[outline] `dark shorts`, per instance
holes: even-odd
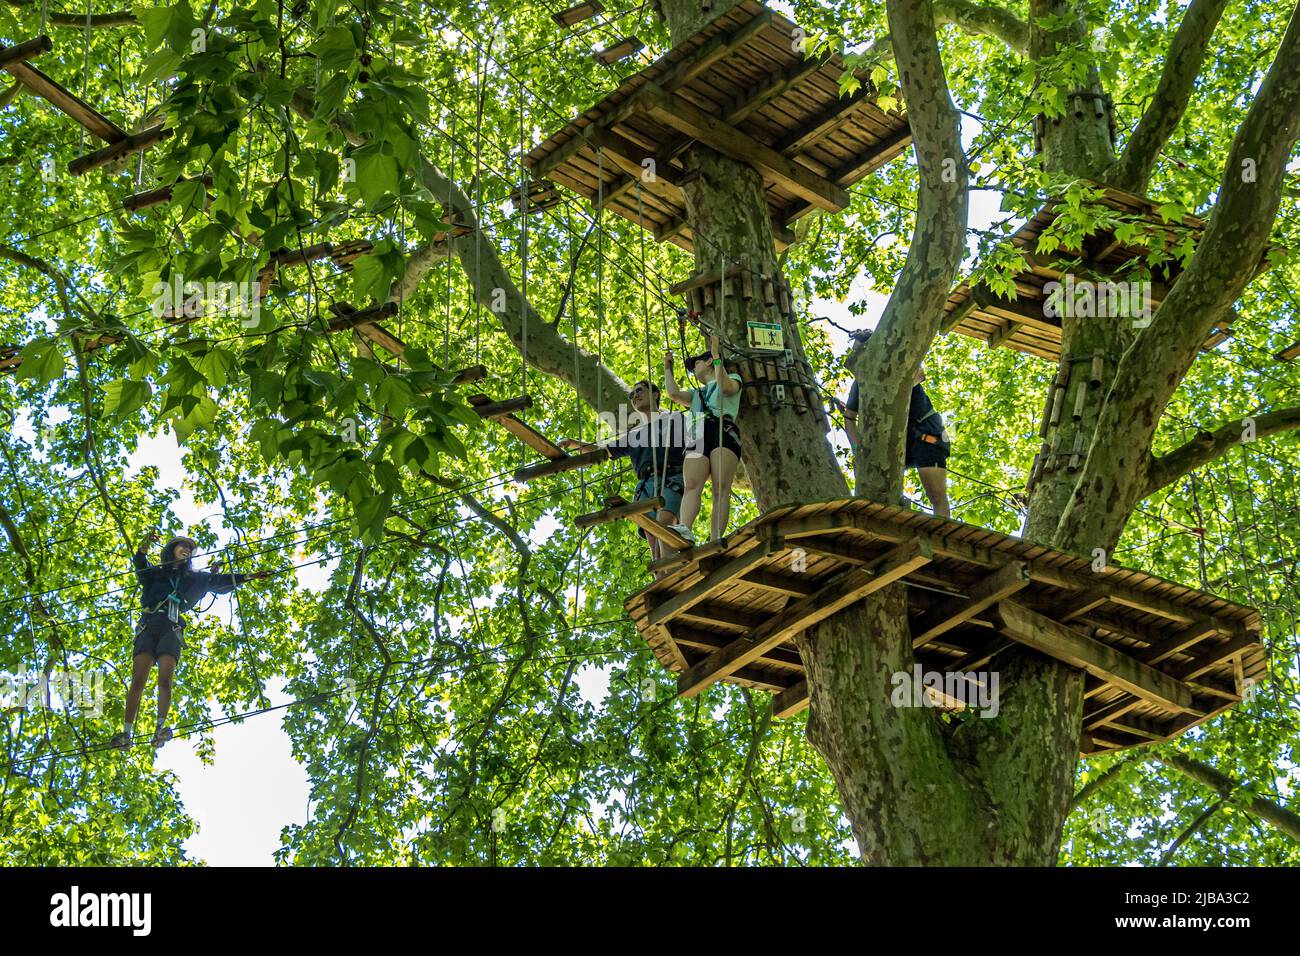
[[[944,442],[930,443],[910,435],[906,444],[905,466],[909,468],[925,468],[934,467],[945,468],[950,452],[950,446]]]
[[[700,451],[687,451],[688,457],[708,456],[718,448],[725,448],[733,452],[739,460],[742,454],[739,430],[731,418],[724,421],[712,415],[708,415],[701,421],[702,437],[702,447]]]
[[[179,661],[184,644],[180,628],[169,621],[164,614],[142,616],[136,628],[133,654],[137,656],[141,654],[150,654],[156,662],[162,655],[169,655]]]
[[[640,501],[661,496],[665,502],[660,510],[668,511],[680,518],[680,510],[684,487],[683,475],[679,472],[667,476],[661,485],[659,474],[648,476],[637,483],[633,501]],[[639,534],[644,538],[648,537],[642,529]]]

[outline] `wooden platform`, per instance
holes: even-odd
[[[657,238],[693,250],[693,238],[685,216],[683,151],[696,141],[755,167],[764,177],[774,230],[783,246],[793,240],[789,225],[815,208],[837,211],[849,205],[847,188],[904,151],[912,141],[905,114],[876,106],[876,92],[867,79],[853,95],[840,96],[838,80],[844,68],[839,56],[808,58],[795,51],[794,24],[753,0],[745,0],[619,86],[615,91],[532,150],[524,160],[534,178],[549,178],[639,225],[637,183],[641,183],[645,223]],[[654,181],[643,181],[643,161],[654,159]],[[544,206],[547,192],[532,192]]]
[[[802,663],[793,639],[804,629],[888,583],[907,584],[915,657],[926,671],[953,673],[997,668],[995,654],[1019,642],[1088,672],[1080,748],[1084,754],[1121,749],[1178,735],[1240,702],[1245,681],[1262,679],[1266,667],[1258,611],[1141,572],[1114,567],[1093,573],[1090,561],[970,525],[856,498],[778,508],[727,537],[722,548],[705,546],[683,554],[680,566],[625,601],[626,609],[662,664],[679,674],[679,693],[693,696],[719,680],[772,691],[778,716],[794,715],[808,704]]]
[[[1088,236],[1078,248],[1038,253],[1038,239],[1064,211],[1056,201],[1048,204],[1009,237],[1011,244],[1025,251],[1026,269],[1016,277],[1016,299],[999,296],[982,284],[961,283],[950,295],[945,305],[944,331],[961,333],[984,341],[991,347],[1003,346],[1053,361],[1060,360],[1061,320],[1044,313],[1046,283],[1063,281],[1067,273],[1077,281],[1127,281],[1139,278],[1117,273],[1127,263],[1144,263],[1154,248],[1169,251],[1187,237],[1198,243],[1205,227],[1205,220],[1187,214],[1180,221],[1165,223],[1159,213],[1160,203],[1108,187],[1100,203],[1116,211],[1116,224]],[[1151,269],[1151,312],[1159,305],[1183,269],[1175,255]],[[1216,329],[1203,347],[1214,347],[1231,333],[1228,327]],[[1143,224],[1139,234],[1121,239],[1115,234],[1134,222]]]

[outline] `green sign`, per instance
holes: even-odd
[[[747,322],[749,344],[752,348],[774,351],[784,351],[782,326],[778,323],[751,322]]]

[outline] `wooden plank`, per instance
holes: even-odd
[[[716,270],[706,273],[698,273],[681,282],[675,283],[669,287],[668,293],[673,296],[680,296],[698,288],[715,285],[720,282],[747,271],[748,267],[747,260],[729,267],[725,270]]]
[[[128,196],[121,204],[124,211],[134,212],[167,202],[171,200],[176,183],[171,186],[166,186]],[[212,187],[213,179],[212,174],[205,174],[201,177],[192,177],[184,178],[179,182],[202,182],[205,189]]]
[[[775,696],[773,700],[773,715],[778,718],[786,718],[796,714],[808,707],[810,702],[808,688],[806,680],[801,680]]]
[[[738,161],[751,165],[764,176],[810,203],[836,213],[847,207],[851,201],[847,191],[750,137],[716,117],[701,110],[680,97],[666,92],[652,84],[648,84],[639,95],[646,110],[659,121]]]
[[[532,403],[531,397],[527,395],[500,401],[492,401],[488,396],[480,394],[469,397],[468,401],[473,406],[476,413],[481,419],[497,419],[531,407]]]
[[[1021,561],[1012,561],[988,575],[971,588],[966,598],[948,598],[926,612],[913,626],[913,649],[918,648],[978,614],[994,604],[1026,587],[1031,581],[1028,564]]]
[[[750,571],[737,579],[737,583],[803,599],[816,592],[818,586],[802,577],[782,574],[764,570]]]
[[[771,72],[742,99],[733,103],[726,114],[728,122],[732,125],[738,125],[754,113],[802,84],[833,61],[830,57],[806,57],[800,62]]]
[[[516,470],[514,474],[515,480],[525,482],[602,463],[611,459],[607,448],[599,447],[593,450],[574,454],[565,454],[563,457],[529,465]]]
[[[598,511],[578,516],[573,522],[577,528],[587,528],[625,518],[629,518],[662,508],[664,503],[663,498],[657,497],[629,503],[621,499],[611,499],[612,505]]]
[[[72,118],[94,135],[108,143],[115,143],[126,139],[129,134],[38,69],[24,62],[12,62],[3,67],[26,87]]]
[[[67,165],[70,175],[79,176],[132,154],[170,137],[174,131],[161,126],[157,126],[137,134],[131,134],[100,149],[76,158]]]
[[[852,569],[838,574],[811,595],[787,607],[747,635],[736,640],[692,667],[679,677],[678,690],[680,696],[693,696],[801,632],[867,596],[891,584],[932,560],[933,548],[928,539],[918,536],[894,548],[872,566]]]
[[[379,345],[395,356],[400,357],[405,353],[405,343],[377,322],[361,323],[355,326],[357,332],[373,343]]]
[[[739,576],[768,557],[772,550],[771,538],[764,538],[755,547],[725,562],[695,585],[660,602],[650,610],[648,617],[651,623],[658,624],[672,619],[675,615],[705,599],[719,586]]]
[[[702,650],[711,653],[725,647],[732,638],[729,634],[707,631],[687,625],[679,620],[664,626],[679,644],[697,650]],[[761,664],[775,664],[790,668],[802,669],[802,660],[797,650],[784,647],[777,647],[770,650],[757,661]]]
[[[644,43],[635,37],[624,37],[611,46],[595,53],[594,58],[605,65],[611,65],[617,61],[633,55],[644,49]]]
[[[597,0],[588,0],[588,2],[583,2],[552,15],[552,19],[560,26],[571,27],[578,23],[595,16],[605,10],[604,5]]]
[[[1291,361],[1300,355],[1300,341],[1286,347],[1274,355],[1275,360],[1283,363]]]
[[[998,606],[1008,636],[1049,656],[1078,668],[1162,708],[1192,713],[1193,691],[1188,685],[1101,642],[1085,636],[1062,624],[1013,601],[1004,600]]]
[[[693,547],[691,543],[667,526],[661,523],[648,514],[634,514],[628,516],[630,520],[649,535],[657,539],[675,551],[689,551]]]

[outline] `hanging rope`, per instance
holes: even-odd
[[[604,250],[605,228],[603,224],[604,204],[603,196],[604,182],[603,148],[597,147],[598,172],[596,220],[598,253],[597,268],[597,298],[596,302],[597,320],[597,362],[603,365],[603,341],[604,311],[603,281],[605,254]],[[603,376],[597,374],[597,408],[603,408]]]
[[[475,185],[476,193],[474,217],[475,223],[475,277],[477,282],[480,273],[482,226],[480,219],[482,206],[482,148],[483,130],[484,80],[483,71],[487,63],[482,60],[482,71],[480,65],[482,52],[476,43],[475,50],[477,96],[476,101],[477,113],[475,155]],[[481,297],[475,294],[475,364],[481,364]]]
[[[527,265],[528,247],[528,212],[527,173],[525,163],[525,111],[522,81],[518,86],[519,120],[521,239],[520,256],[521,278],[520,309],[521,331],[521,395],[527,395],[527,355],[528,317],[527,313],[528,291],[527,283],[528,279]],[[524,448],[521,442],[521,463],[524,459]]]

